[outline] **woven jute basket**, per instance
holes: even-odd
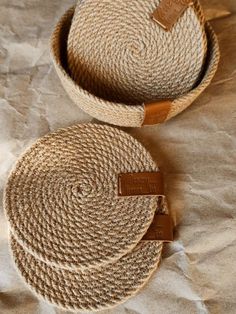
[[[204,90],[210,83],[216,71],[219,60],[219,49],[217,39],[209,23],[205,21],[198,1],[194,1],[194,5],[188,8],[179,19],[171,31],[167,32],[151,19],[150,14],[160,2],[155,0],[135,1],[98,1],[87,0],[78,2],[77,6],[68,10],[59,21],[53,33],[51,40],[51,49],[54,64],[59,77],[66,91],[73,101],[83,110],[92,116],[102,121],[116,125],[130,127],[139,127],[146,124],[157,124],[170,119],[188,107]]]
[[[121,197],[118,194],[118,174],[160,172],[150,155],[140,143],[124,132],[107,126],[88,124],[82,124],[57,131],[42,138],[26,151],[16,164],[9,177],[4,195],[4,208],[10,226],[12,255],[19,273],[37,295],[62,308],[74,310],[97,310],[113,306],[124,301],[138,291],[147,281],[160,262],[163,241],[143,238],[149,229],[158,208],[158,195],[141,195]]]

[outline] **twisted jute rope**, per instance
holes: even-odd
[[[148,280],[160,261],[163,244],[159,241],[145,241],[141,240],[151,223],[158,206],[158,196],[140,196],[118,197],[118,177],[119,173],[135,172],[158,171],[158,167],[144,147],[129,135],[119,130],[106,126],[90,124],[71,126],[45,136],[25,152],[12,170],[4,192],[4,209],[9,222],[11,235],[11,251],[17,270],[27,284],[37,296],[61,308],[76,311],[99,310],[115,306],[135,294]]]
[[[48,135],[39,140],[19,159],[8,180],[4,195],[4,206],[10,225],[11,231],[19,243],[31,254],[50,265],[72,270],[95,268],[118,259],[136,246],[146,232],[153,219],[157,204],[157,196],[118,197],[118,177],[120,173],[134,172],[157,171],[158,168],[150,155],[141,144],[129,135],[119,130],[106,126],[90,124],[82,124],[63,129]]]
[[[68,36],[72,34],[71,29],[75,8],[73,7],[66,12],[60,20],[55,28],[51,38],[51,52],[56,71],[66,91],[73,101],[83,110],[92,116],[100,120],[116,125],[134,127],[138,127],[142,126],[145,115],[144,105],[140,100],[133,105],[126,101],[111,101],[96,95],[79,84],[72,78],[69,69],[68,60],[70,56],[67,57],[68,43]],[[204,23],[207,39],[207,52],[203,69],[198,81],[190,91],[176,98],[172,101],[170,110],[166,118],[168,120],[181,112],[185,109],[202,93],[212,80],[217,69],[219,61],[219,48],[217,39],[215,34],[208,22]],[[194,9],[199,18],[199,22],[193,12],[193,8],[188,9],[175,27],[178,30],[174,31],[176,38],[182,37],[178,31],[183,22],[183,18],[192,25],[197,23],[198,27],[193,29],[191,33],[195,34],[198,29],[197,38],[201,37],[198,45],[196,51],[199,51],[199,47],[203,47],[198,60],[198,69],[200,69],[200,62],[203,58],[205,47],[204,34],[200,27],[203,25],[203,19],[200,7],[196,1]],[[129,66],[133,61],[139,55],[142,60],[145,50],[141,38],[144,35],[144,41],[150,33],[150,30],[145,33],[136,41],[127,42],[127,54],[129,51],[131,56]],[[149,85],[144,81],[138,85],[136,78],[130,87],[130,89],[137,88],[154,91],[159,88],[159,84],[153,84]],[[119,86],[125,89],[129,88],[127,84],[129,78],[122,74],[119,82]],[[111,81],[107,88],[97,89],[103,93],[116,86]],[[90,89],[94,86],[97,88],[102,80],[94,78],[94,84],[91,84]],[[117,63],[116,72],[120,70],[121,64],[124,69],[126,63]],[[162,35],[161,30],[158,25],[151,21],[151,28],[155,26]],[[142,17],[142,25],[147,22],[147,12]],[[183,75],[181,66],[177,70],[178,75],[172,76],[177,79],[179,74]],[[187,47],[189,48],[195,57],[195,47],[191,45]],[[98,65],[94,68],[101,74],[102,68]],[[88,77],[89,73],[86,74],[84,84],[89,84]],[[78,39],[78,44],[74,39],[75,48],[83,42]],[[188,63],[194,65],[196,60],[191,59]],[[79,67],[81,63],[75,63],[78,68],[78,77],[80,72]],[[93,48],[96,61],[99,56]],[[136,74],[140,72],[139,67],[136,67]],[[155,62],[153,55],[149,62]],[[71,50],[73,41],[70,38],[70,44]],[[96,40],[96,49],[99,44],[99,40]],[[113,68],[115,70],[115,62],[113,57]],[[194,66],[195,72],[195,80],[197,76],[197,72]],[[106,47],[109,53],[109,42]],[[75,21],[79,22],[76,14]],[[153,71],[152,77],[157,74]],[[119,97],[123,98],[122,91]],[[155,44],[154,49],[159,49]],[[181,60],[185,60],[181,54]],[[82,48],[79,46],[78,53]],[[140,30],[145,32],[145,28]],[[86,49],[86,39],[84,44]],[[143,72],[143,77],[147,74]],[[141,3],[139,0],[134,2]],[[87,56],[84,61],[87,62]],[[144,67],[147,67],[143,61]],[[186,72],[187,70],[191,71],[185,67]],[[184,28],[188,28],[186,24]],[[98,31],[96,27],[95,33]],[[169,38],[170,34],[165,38]],[[86,72],[84,68],[81,70]],[[144,12],[147,9],[143,8]],[[128,74],[131,74],[131,69]],[[98,85],[95,84],[98,80]],[[139,96],[142,97],[139,91]],[[164,73],[168,76],[170,74]],[[124,86],[121,85],[126,82]],[[77,31],[82,32],[82,30]]]
[[[129,253],[114,262],[93,270],[88,269],[84,272],[71,270],[71,271],[51,266],[37,259],[32,255],[26,252],[16,240],[12,236],[11,241],[11,248],[13,257],[18,271],[26,283],[37,296],[61,308],[74,311],[96,311],[113,307],[124,302],[139,291],[143,287],[157,267],[161,259],[162,243],[158,241],[142,241]]]
[[[150,15],[158,6],[160,1],[154,0],[122,0],[118,1],[108,0],[86,0],[78,2],[69,32],[67,49],[68,57],[68,65],[72,78],[83,88],[98,97],[117,102],[125,102],[130,105],[160,99],[173,99],[191,90],[199,79],[204,63],[207,50],[207,42],[204,25],[204,19],[198,6],[190,6],[176,24],[170,33],[166,31],[151,19]]]

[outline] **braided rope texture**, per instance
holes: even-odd
[[[11,240],[11,247],[13,258],[19,273],[37,296],[61,308],[74,311],[96,311],[113,307],[125,301],[139,291],[148,280],[157,267],[161,259],[162,243],[158,241],[141,241],[134,250],[130,252],[115,262],[94,270],[87,269],[85,272],[61,269],[46,264],[25,251],[12,235]]]
[[[160,0],[121,0],[117,1],[109,0],[86,0],[78,2],[69,33],[67,50],[68,56],[68,64],[72,78],[81,86],[91,93],[107,100],[135,104],[158,99],[172,99],[184,94],[191,90],[199,79],[204,63],[207,50],[207,43],[204,25],[193,5],[188,8],[170,32],[166,31],[151,19],[150,15],[159,4]]]
[[[68,66],[67,47],[68,49],[68,38],[75,10],[74,6],[65,13],[58,23],[51,37],[51,53],[55,68],[64,88],[73,101],[83,110],[99,120],[116,125],[128,127],[141,127],[144,119],[144,105],[139,102],[135,105],[131,105],[124,102],[115,102],[96,96],[83,88],[73,80],[69,73]],[[203,71],[198,83],[193,89],[186,94],[175,99],[172,103],[171,109],[166,119],[168,120],[181,112],[189,106],[205,89],[209,85],[213,78],[217,69],[219,61],[219,48],[216,36],[209,23],[205,23],[205,29],[207,37],[207,54]],[[195,9],[198,13],[200,24],[204,24],[204,20],[201,9],[197,1],[195,3]],[[140,85],[145,85],[145,82]]]
[[[21,157],[12,171],[7,183],[4,195],[4,206],[11,230],[17,240],[27,251],[48,264],[71,270],[94,268],[116,260],[136,246],[146,232],[153,219],[157,204],[157,196],[118,197],[118,177],[120,173],[134,172],[157,171],[158,168],[150,155],[140,143],[124,132],[108,126],[89,124],[82,124],[63,129],[48,135],[39,140]]]

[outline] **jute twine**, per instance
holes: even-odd
[[[72,77],[82,88],[99,97],[116,102],[125,102],[130,105],[160,99],[172,99],[184,94],[191,90],[199,79],[203,69],[207,48],[207,42],[204,25],[204,19],[198,6],[190,6],[184,13],[170,32],[165,31],[150,18],[151,13],[156,9],[160,1],[154,0],[122,0],[118,1],[108,0],[86,0],[78,2],[69,32],[67,49],[68,57],[68,66]]]
[[[4,194],[4,206],[12,237],[11,244],[13,257],[20,273],[35,292],[46,300],[63,308],[77,310],[96,310],[112,306],[125,300],[141,288],[159,263],[163,244],[159,241],[145,241],[141,240],[151,223],[158,206],[158,196],[138,196],[122,197],[118,196],[118,175],[122,173],[149,172],[158,171],[158,167],[143,146],[128,134],[108,126],[89,124],[82,124],[63,129],[45,136],[28,149],[19,160],[10,174]]]
[[[124,132],[106,126],[90,124],[81,124],[48,135],[39,140],[20,158],[12,172],[8,181],[5,192],[5,208],[12,232],[17,239],[28,251],[49,264],[71,269],[80,269],[97,266],[115,260],[134,247],[146,232],[153,218],[157,204],[157,197],[118,197],[118,177],[119,173],[154,171],[158,169],[150,154],[142,147],[140,143]]]
[[[127,96],[125,101],[111,101],[96,95],[92,92],[79,84],[72,78],[69,69],[67,54],[68,46],[68,35],[69,37],[72,22],[75,8],[70,8],[63,16],[58,23],[53,33],[51,40],[51,50],[54,64],[59,77],[66,91],[73,101],[83,110],[92,116],[100,120],[116,125],[131,127],[141,127],[144,119],[144,105],[140,100],[134,105],[130,104],[131,99]],[[205,28],[207,39],[207,53],[202,73],[194,87],[187,93],[175,98],[172,102],[171,108],[166,120],[168,120],[181,112],[189,106],[205,89],[210,83],[217,69],[219,58],[219,50],[217,38],[209,23],[205,23]],[[124,94],[121,93],[117,96],[122,98],[126,93],[126,89],[141,88],[145,94],[147,90],[154,91],[159,88],[159,84],[152,84],[149,86],[145,81],[141,82],[139,88],[135,78],[130,87],[127,84],[129,78],[124,76],[125,63],[117,62],[116,72],[123,67],[118,85],[111,81],[109,85],[102,89],[97,87],[103,79],[94,80],[94,84],[90,86],[96,89],[98,93],[106,93],[106,90],[112,89],[116,86],[124,88]],[[195,30],[198,29],[197,38],[201,37],[198,48],[202,46],[203,50],[200,54],[200,59],[203,60],[204,50],[204,36],[201,28],[202,22],[202,14],[196,1],[195,6],[195,12],[198,12],[199,22],[197,21],[192,8],[188,9],[183,17],[179,21],[176,27],[179,29],[183,18],[187,19],[193,16],[192,25],[194,20],[197,24],[199,28],[194,28],[191,33],[195,35]],[[140,39],[136,41],[131,41],[130,45],[127,43],[128,50],[133,58],[140,56],[142,60],[144,50],[137,46],[143,41]],[[87,49],[86,44],[79,40],[73,44],[78,48],[78,53],[82,48],[76,46],[84,44],[85,52]],[[96,39],[96,46],[93,50],[96,61],[99,56],[95,54],[100,39]],[[150,21],[151,28],[156,27],[161,34],[159,26],[152,21]],[[173,77],[178,81],[179,73],[182,71],[181,66]],[[142,17],[142,23],[147,23],[147,12]],[[189,62],[197,63],[200,70],[200,61],[190,59]],[[95,68],[101,75],[102,71],[99,63]],[[87,73],[84,84],[88,87],[88,79],[90,74]],[[78,68],[77,76],[80,76],[79,67],[80,63],[75,63]],[[136,67],[136,75],[140,72],[142,68]],[[191,45],[188,47],[196,57],[194,50]],[[151,63],[155,61],[153,57],[149,59]],[[113,57],[113,70],[115,67],[115,62]],[[109,53],[109,43],[107,43],[107,49]],[[75,21],[79,22],[76,14]],[[195,80],[197,76],[197,71],[195,71]],[[87,56],[84,61],[87,65]],[[157,74],[153,71],[152,77]],[[131,69],[127,64],[127,70]],[[134,1],[138,3],[144,3],[139,1]],[[144,36],[145,41],[148,35]],[[146,32],[150,37],[150,32]],[[159,49],[156,45],[154,49]],[[143,77],[147,74],[143,72]],[[139,97],[143,97],[139,92]],[[110,95],[105,95],[108,99]],[[177,37],[177,31],[174,31]],[[110,77],[113,74],[109,72]],[[119,0],[117,3],[123,2]],[[93,18],[96,14],[92,14]],[[183,56],[180,60],[184,60]],[[84,67],[81,71],[85,71]],[[148,98],[151,96],[146,94]],[[143,8],[144,12],[147,9]],[[89,55],[90,60],[92,55]],[[129,71],[130,76],[132,71]],[[72,48],[72,41],[70,45]],[[170,74],[164,73],[168,76]],[[184,26],[188,29],[187,25]],[[82,32],[82,30],[77,31]]]
[[[24,280],[39,297],[61,308],[74,311],[87,311],[91,310],[96,311],[112,307],[125,301],[139,291],[148,280],[158,265],[161,259],[162,243],[158,241],[141,241],[135,249],[115,262],[94,270],[78,271],[71,271],[50,266],[47,264],[37,259],[32,255],[28,253],[20,246],[16,240],[12,236],[11,243],[11,247],[14,260],[19,272]]]

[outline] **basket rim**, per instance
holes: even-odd
[[[68,70],[64,64],[63,65],[62,56],[66,59],[66,51],[63,51],[61,42],[60,41],[60,35],[63,30],[66,31],[65,35],[68,36],[75,9],[75,6],[69,8],[59,20],[54,29],[50,40],[51,54],[54,65],[63,85],[65,79],[76,94],[85,96],[86,98],[101,104],[109,110],[117,111],[122,115],[125,113],[140,115],[140,125],[134,125],[137,126],[142,126],[145,113],[144,103],[134,105],[130,105],[120,102],[113,102],[100,97],[89,92],[76,83],[71,77]],[[197,85],[187,93],[173,100],[171,108],[166,120],[168,120],[185,109],[205,90],[212,80],[217,70],[220,57],[218,39],[209,22],[205,22],[205,27],[207,36],[208,50],[205,65],[202,76]],[[107,116],[102,120],[109,123],[115,124],[110,121]],[[92,114],[83,107],[85,106],[81,106],[84,111],[91,115]],[[116,123],[117,126],[122,124]],[[64,28],[67,26],[67,30]],[[94,117],[96,118],[100,119],[102,118]],[[131,124],[126,126],[132,126]]]

